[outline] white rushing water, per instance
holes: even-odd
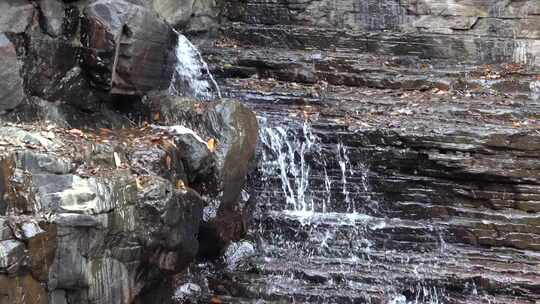
[[[277,174],[280,179],[282,193],[285,197],[286,201],[286,209],[299,212],[314,212],[316,209],[313,199],[308,191],[310,180],[311,168],[306,159],[307,154],[313,152],[312,150],[315,146],[315,139],[307,122],[304,122],[302,129],[303,134],[297,136],[285,127],[279,126],[271,128],[269,127],[261,127],[260,132],[260,140],[265,146],[262,163],[264,175],[263,178],[273,177]]]
[[[169,88],[169,93],[172,95],[192,96],[198,99],[207,100],[215,98],[221,98],[221,94],[220,89],[209,69],[208,65],[204,60],[198,49],[190,42],[188,38],[176,31],[178,39],[175,51],[177,62]]]
[[[540,101],[540,80],[537,80],[530,83],[530,98],[534,101]]]
[[[373,194],[369,180],[370,171],[363,155],[356,149],[346,145],[347,140],[339,137],[335,144],[324,143],[317,135],[309,121],[281,121],[278,125],[269,118],[259,117],[261,151],[259,169],[261,176],[261,192],[267,195],[264,205],[271,209],[261,214],[259,232],[263,236],[262,249],[269,262],[281,257],[289,265],[304,265],[297,270],[304,272],[303,268],[316,263],[323,273],[327,269],[338,272],[340,276],[352,278],[338,282],[330,279],[323,288],[331,290],[344,288],[355,300],[365,284],[355,279],[357,269],[376,269],[381,266],[381,259],[388,259],[389,266],[395,264],[410,270],[411,277],[417,277],[413,286],[407,286],[390,272],[383,277],[377,278],[380,282],[379,293],[385,304],[444,304],[445,290],[430,284],[427,278],[438,269],[437,262],[428,263],[416,261],[392,248],[386,249],[377,238],[391,227],[408,226],[400,220],[385,217]],[[289,272],[285,271],[282,276],[276,276],[268,283],[272,292],[285,293],[295,289],[296,282]],[[439,246],[432,254],[444,257],[446,246],[441,231],[433,231]],[[264,223],[268,218],[277,219],[271,230],[264,231]],[[424,227],[429,230],[434,228]]]

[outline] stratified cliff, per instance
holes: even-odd
[[[540,3],[536,1],[449,1],[347,0],[277,1],[249,0],[226,3],[219,41],[203,49],[221,83],[224,94],[249,104],[265,123],[262,128],[259,172],[251,182],[258,201],[253,233],[261,249],[246,268],[233,270],[214,280],[214,287],[226,303],[254,303],[261,298],[267,302],[362,303],[534,303],[540,298],[539,219],[540,177]]]
[[[185,20],[169,20],[169,10],[188,8],[193,2],[176,9],[157,1],[100,0],[96,1],[8,0],[0,4],[0,304],[144,303],[172,301],[176,280],[199,256],[206,257],[206,251],[218,256],[225,246],[245,233],[245,215],[241,196],[254,153],[257,136],[257,120],[252,112],[234,100],[204,101],[170,96],[169,92],[179,60],[175,50],[180,42],[173,26],[190,28],[204,12],[202,8],[193,7]]]

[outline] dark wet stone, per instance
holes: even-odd
[[[84,69],[89,72],[93,81],[99,88],[112,94],[135,95],[141,95],[151,90],[166,89],[169,84],[176,60],[174,52],[176,37],[172,29],[152,11],[144,7],[120,0],[113,1],[98,1],[91,4],[84,10],[83,29],[83,44],[86,49],[83,55]]]
[[[57,37],[63,34],[63,27],[66,10],[62,1],[54,0],[42,0],[38,2],[41,15],[42,22],[42,26],[45,32],[54,37]]]
[[[0,32],[15,33],[17,34],[26,31],[35,13],[35,9],[33,5],[30,1],[24,0],[5,0],[0,3],[0,10],[2,13],[0,16]]]
[[[0,66],[2,67],[0,70],[0,112],[13,109],[23,102],[25,99],[23,80],[21,76],[22,64],[18,59],[15,47],[10,41],[6,35],[0,33]]]
[[[216,103],[200,104],[188,98],[157,96],[152,96],[150,101],[152,109],[159,113],[168,124],[176,124],[190,128],[200,137],[214,141],[214,150],[210,155],[216,159],[216,172],[219,183],[218,187],[222,192],[220,196],[215,198],[216,204],[212,203],[208,208],[212,209],[205,224],[202,228],[201,239],[205,239],[202,243],[209,243],[213,251],[220,252],[230,241],[240,240],[246,231],[246,223],[249,216],[249,208],[242,199],[242,193],[246,185],[246,176],[253,167],[254,156],[257,140],[257,133],[258,127],[255,115],[247,108],[237,101],[231,100],[224,100]],[[191,144],[199,145],[204,153],[210,153],[204,144],[190,135],[182,137],[190,140]],[[191,159],[188,163],[197,164],[198,162]],[[194,149],[191,155],[198,156]],[[217,242],[220,246],[213,246]]]
[[[25,255],[25,244],[19,241],[15,240],[7,240],[3,241],[0,241],[0,272],[7,273],[16,273],[20,267],[24,266],[26,256]]]

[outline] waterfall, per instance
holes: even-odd
[[[273,274],[263,278],[266,293],[274,295],[288,294],[293,302],[297,295],[309,294],[315,289],[297,272],[317,277],[318,273],[330,273],[328,277],[337,276],[325,282],[318,282],[317,289],[322,291],[313,298],[315,303],[338,303],[333,301],[343,290],[344,303],[369,302],[375,298],[389,304],[443,304],[447,291],[443,288],[430,284],[428,277],[437,271],[439,260],[444,260],[446,247],[441,231],[432,231],[434,227],[428,226],[419,228],[434,232],[439,248],[432,252],[438,256],[435,261],[427,262],[414,261],[420,256],[412,256],[381,243],[380,235],[389,233],[394,227],[407,229],[411,223],[404,223],[397,219],[386,218],[374,196],[370,180],[369,159],[350,143],[350,139],[317,128],[314,123],[307,120],[283,118],[274,119],[273,115],[259,116],[259,148],[258,175],[254,186],[259,207],[251,233],[259,239],[259,266]],[[408,285],[391,271],[385,270],[387,264],[395,263],[416,279],[414,285]],[[375,272],[376,296],[370,295],[360,273],[368,278]]]
[[[269,127],[264,127],[265,123],[264,119],[261,119],[260,140],[264,146],[261,165],[264,179],[278,175],[281,186],[282,194],[285,198],[286,206],[287,210],[306,213],[311,213],[317,211],[320,207],[315,205],[314,199],[309,191],[311,171],[311,166],[306,158],[315,151],[317,139],[313,135],[308,122],[303,123],[300,134],[295,133],[295,130],[283,126]]]
[[[170,95],[179,95],[192,96],[198,99],[205,100],[213,99],[215,97],[221,98],[221,94],[219,86],[210,71],[208,65],[197,48],[191,43],[187,37],[175,31],[177,35],[177,45],[175,51],[177,62],[169,88]]]

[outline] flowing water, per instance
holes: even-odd
[[[369,155],[360,152],[358,146],[348,146],[345,138],[331,130],[324,130],[309,120],[290,118],[283,114],[273,115],[260,110],[259,125],[258,171],[250,182],[251,191],[256,195],[256,206],[249,236],[256,246],[244,243],[234,245],[225,260],[235,260],[227,268],[226,285],[235,285],[219,298],[226,303],[351,303],[428,304],[446,303],[447,293],[444,274],[440,273],[440,263],[454,264],[443,237],[444,231],[427,223],[388,217],[371,182],[374,177],[369,168]],[[211,83],[215,88],[216,94],[220,96],[219,89],[195,47],[179,34],[177,74],[171,86],[173,93],[178,94],[178,82],[189,95],[202,99],[210,99],[212,95]],[[237,265],[237,256],[249,256],[250,268]],[[239,255],[233,251],[236,247],[244,248]]]
[[[257,270],[233,272],[233,281],[240,286],[242,291],[230,299],[230,303],[386,303],[401,304],[424,303],[443,303],[445,288],[430,285],[423,277],[436,269],[436,262],[419,255],[410,255],[381,241],[381,235],[393,230],[406,229],[415,223],[407,223],[382,217],[379,204],[373,197],[369,181],[370,172],[367,159],[357,154],[338,137],[336,143],[328,144],[315,135],[314,128],[309,121],[274,119],[270,117],[260,117],[259,169],[252,186],[257,196],[257,207],[250,237],[256,238],[258,252],[253,262]],[[445,254],[440,250],[434,250],[438,254]]]
[[[221,98],[221,93],[218,85],[210,71],[208,66],[197,48],[190,42],[188,38],[177,32],[177,45],[175,51],[177,63],[169,88],[170,95],[182,95],[191,96],[201,100],[207,100],[215,98],[213,97]]]

